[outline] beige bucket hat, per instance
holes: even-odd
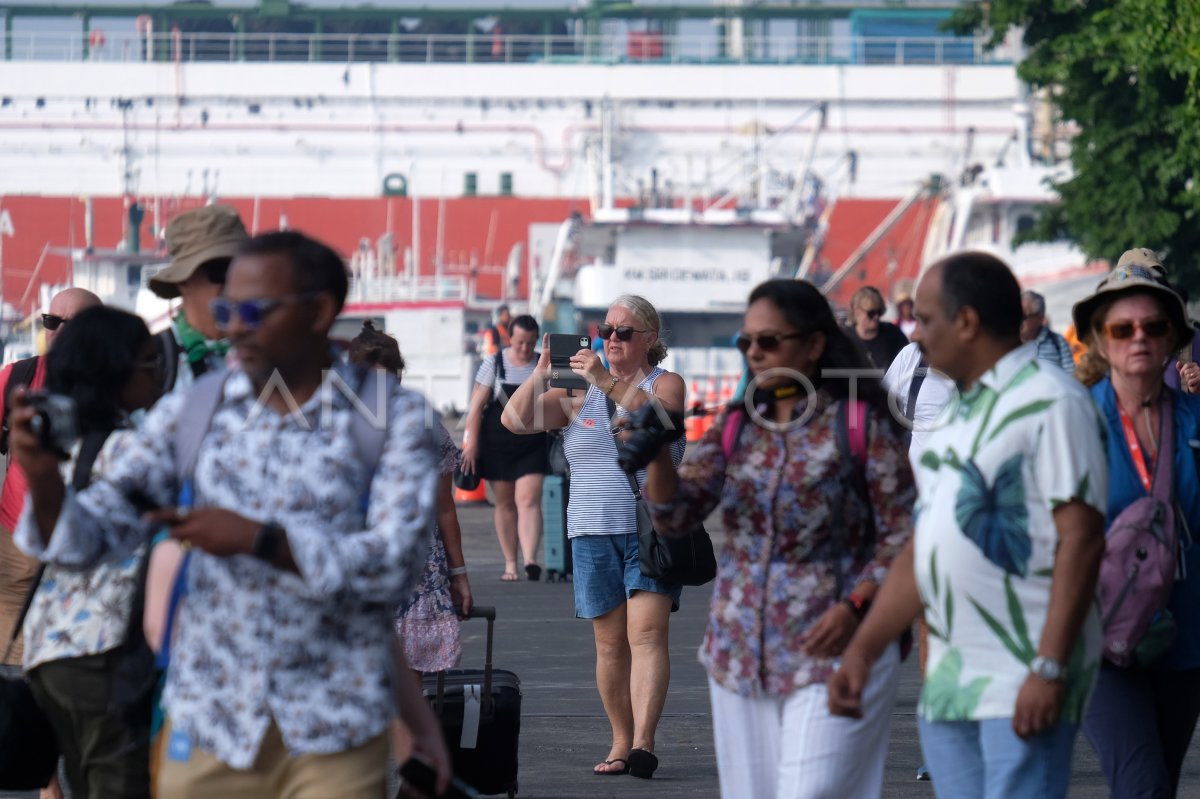
[[[1093,316],[1100,305],[1116,298],[1118,294],[1136,291],[1152,293],[1159,298],[1165,311],[1171,319],[1176,338],[1175,350],[1191,343],[1192,331],[1185,306],[1180,296],[1169,285],[1159,270],[1143,264],[1119,265],[1102,280],[1094,293],[1075,304],[1071,310],[1078,337],[1082,340],[1092,331]],[[1150,253],[1149,249],[1125,253],[1139,252]]]
[[[1140,266],[1158,272],[1160,276],[1165,277],[1166,269],[1158,255],[1152,250],[1148,248],[1134,248],[1124,252],[1120,257],[1117,264],[1117,268],[1132,266]]]
[[[228,205],[210,205],[181,214],[172,219],[166,230],[165,237],[171,264],[149,280],[149,287],[158,296],[169,299],[181,296],[177,284],[187,281],[201,264],[215,259],[233,257],[241,243],[250,238],[236,210]]]

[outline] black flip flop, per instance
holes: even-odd
[[[542,570],[539,565],[531,563],[525,566],[525,572],[529,581],[538,581],[540,578]]]
[[[593,774],[599,776],[619,776],[629,774],[630,768],[627,759],[623,758],[614,758],[616,759],[606,760],[603,764],[610,766],[619,762],[624,764],[624,769],[613,771],[603,771],[593,770]]]
[[[642,779],[651,779],[659,764],[659,760],[653,753],[641,748],[635,748],[631,750],[627,761],[630,775]]]

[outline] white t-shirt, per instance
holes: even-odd
[[[914,464],[919,494],[915,542],[915,571],[929,629],[928,663],[919,710],[928,721],[961,721],[1012,717],[1019,690],[1026,679],[1046,622],[1058,537],[1052,510],[1076,498],[1105,515],[1108,475],[1103,423],[1087,390],[1059,368],[1037,360],[1035,347],[1029,343],[1008,353],[963,396],[952,422],[929,434]],[[1076,650],[1067,662],[1067,690],[1062,719],[1076,724],[1098,669],[1101,646],[1100,624],[1094,603],[1087,615]]]
[[[953,380],[938,372],[929,369],[918,391],[915,407],[910,448],[910,457],[918,451],[928,433],[949,421],[957,404],[957,390]],[[915,371],[921,362],[921,354],[918,344],[910,342],[896,357],[882,379],[883,386],[893,398],[893,410],[904,416],[908,400],[910,387]]]

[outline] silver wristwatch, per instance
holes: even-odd
[[[1064,667],[1058,661],[1042,656],[1036,656],[1030,663],[1030,672],[1041,680],[1048,682],[1054,682],[1061,681],[1065,678]]]

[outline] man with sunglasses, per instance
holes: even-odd
[[[179,312],[173,317],[171,326],[158,335],[166,358],[165,391],[185,388],[203,373],[225,369],[228,345],[212,314],[211,303],[222,291],[230,264],[239,246],[249,237],[237,211],[229,205],[207,206],[180,214],[172,219],[166,228],[165,239],[171,263],[149,280],[149,288],[163,299],[180,299]]]
[[[851,302],[851,322],[848,329],[851,334],[863,347],[875,368],[886,371],[900,351],[908,344],[908,340],[900,328],[889,322],[882,321],[886,306],[881,293],[875,287],[865,286],[854,293]]]
[[[1056,365],[1069,375],[1074,375],[1075,365],[1070,346],[1062,336],[1051,330],[1046,323],[1045,312],[1045,298],[1040,294],[1031,290],[1026,290],[1020,295],[1023,315],[1020,331],[1022,343],[1035,342],[1038,359]]]
[[[83,564],[139,545],[165,524],[174,540],[190,550],[186,599],[180,607],[163,705],[167,714],[157,795],[168,797],[300,796],[376,799],[386,789],[387,727],[392,717],[388,673],[393,608],[408,597],[424,565],[438,473],[424,399],[393,383],[388,393],[372,391],[373,371],[349,364],[332,345],[329,333],[346,299],[348,280],[343,260],[327,246],[296,232],[276,232],[250,239],[238,248],[222,296],[212,301],[213,316],[236,350],[238,366],[161,400],[105,470],[105,479],[67,497],[55,461],[43,451],[28,426],[33,412],[27,405],[14,408],[14,451],[28,470],[34,512],[23,517],[21,544],[49,561]],[[448,770],[439,726],[420,699],[403,707],[417,750]],[[194,468],[176,464],[175,430],[190,425],[202,428]],[[212,397],[202,410],[192,404],[197,397]],[[138,504],[162,508],[143,516]],[[407,669],[396,668],[396,681],[406,680]],[[372,429],[361,436],[364,417]]]
[[[9,460],[0,494],[0,604],[0,635],[7,636],[18,615],[29,587],[39,562],[24,555],[13,544],[11,535],[23,510],[25,493],[27,486],[26,477],[19,465]],[[33,389],[42,388],[45,378],[45,360],[40,355],[5,366],[0,372],[0,415],[3,419],[3,428],[0,432],[1,451],[8,453],[9,412],[13,393],[21,384]],[[103,304],[93,292],[78,288],[68,288],[53,295],[46,313],[41,315],[47,350],[71,318],[85,309]],[[7,664],[21,664],[22,649],[18,641]]]

